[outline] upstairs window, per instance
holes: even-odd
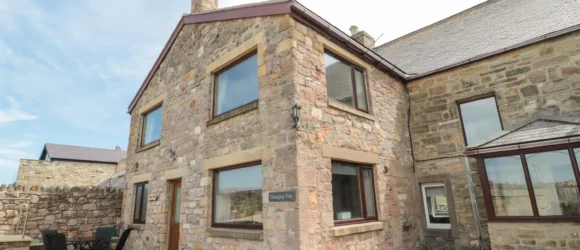
[[[230,66],[216,73],[214,87],[214,117],[235,109],[251,102],[258,100],[258,77],[257,73],[258,69],[257,60],[257,53],[252,53]]]
[[[147,199],[148,193],[148,184],[146,181],[145,183],[141,183],[135,184],[135,203],[133,221],[135,223],[143,224],[146,220]]]
[[[328,98],[332,99],[347,105],[354,107],[359,110],[367,112],[368,111],[367,102],[364,71],[351,63],[350,63],[327,51],[326,51],[324,55]]]
[[[466,145],[473,145],[503,130],[496,102],[495,96],[489,96],[484,98],[472,101],[459,103],[459,108]]]
[[[142,145],[146,145],[156,141],[160,140],[161,136],[162,112],[162,106],[155,109],[144,115],[143,124],[143,130]]]
[[[377,219],[377,215],[375,201],[375,194],[372,167],[350,163],[332,161],[332,190],[334,217],[335,224],[345,224],[362,222]]]

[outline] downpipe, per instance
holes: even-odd
[[[463,155],[464,160],[464,164],[468,183],[468,188],[470,196],[470,198],[472,206],[472,211],[474,215],[474,222],[475,222],[478,235],[479,247],[480,249],[484,249],[483,246],[482,230],[481,225],[477,203],[476,195],[475,194],[473,181],[471,173],[470,165],[469,164],[468,157],[464,156]]]

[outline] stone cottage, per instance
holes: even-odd
[[[579,169],[580,147],[580,2],[567,0],[492,0],[375,48],[373,37],[353,26],[349,36],[295,0],[272,1],[218,9],[216,0],[192,0],[191,14],[184,15],[130,105],[131,122],[122,218],[125,227],[134,227],[128,249],[529,249],[577,249],[580,245]]]

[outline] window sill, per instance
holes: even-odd
[[[208,231],[209,236],[214,237],[230,238],[239,239],[243,239],[261,241],[263,240],[263,230],[255,230],[241,229],[219,228],[209,228]]]
[[[423,233],[425,237],[434,237],[451,238],[452,236],[452,229],[450,228],[425,228],[424,233]]]
[[[133,228],[134,230],[141,231],[145,229],[145,224],[139,224],[133,223],[128,225],[129,228]]]
[[[246,113],[255,109],[258,109],[258,100],[256,100],[249,103],[243,105],[237,108],[216,116],[207,122],[206,125],[209,126],[215,124],[242,114]]]
[[[375,121],[376,119],[373,115],[363,112],[354,108],[339,102],[331,99],[328,99],[328,106],[347,112],[360,117]]]
[[[160,145],[160,140],[156,140],[156,141],[150,143],[139,147],[136,151],[137,153],[140,152],[145,151],[149,149],[153,148],[159,145]]]
[[[358,224],[354,224],[341,226],[337,226],[332,228],[332,233],[334,237],[342,236],[361,233],[382,230],[384,227],[384,222],[378,221],[376,222],[364,223]]]

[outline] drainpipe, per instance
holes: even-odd
[[[472,207],[472,211],[474,215],[474,222],[475,222],[478,235],[478,237],[480,249],[483,249],[483,242],[481,225],[477,203],[476,197],[474,189],[474,186],[471,174],[469,163],[467,156],[463,156],[464,160],[464,164],[466,172],[467,182],[468,180],[468,186]]]

